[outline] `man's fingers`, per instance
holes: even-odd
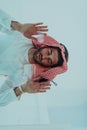
[[[50,87],[48,86],[44,86],[46,87],[41,87],[41,89],[50,89]]]
[[[44,24],[43,23],[43,22],[40,22],[33,24],[35,26]]]
[[[46,89],[42,89],[42,88],[37,91],[39,92],[46,92],[48,90]]]
[[[35,28],[48,28],[48,26],[38,26]]]
[[[39,85],[42,86],[51,86],[50,81],[46,81],[44,82],[40,82]]]
[[[47,91],[45,90],[40,90],[37,92],[41,92],[42,93]]]
[[[36,82],[37,81],[42,77],[39,76],[37,77],[36,77],[32,80]]]
[[[43,32],[48,31],[48,29],[37,29],[38,32]]]
[[[40,26],[36,27],[36,30],[39,31],[44,31],[44,30],[48,31],[48,26]]]

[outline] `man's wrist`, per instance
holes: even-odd
[[[22,24],[16,21],[11,21],[11,28],[14,30],[16,30],[20,32],[22,25]]]
[[[24,85],[21,85],[21,89],[24,94],[26,91],[26,86],[25,88],[26,84],[22,84]]]
[[[15,91],[16,96],[20,96],[22,94],[26,92],[25,85],[24,83],[23,85],[21,85],[17,87],[14,88],[14,93]]]
[[[22,93],[20,89],[18,88],[20,87],[16,87],[15,86],[14,91],[16,95],[16,96],[20,96]]]

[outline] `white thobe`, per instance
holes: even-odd
[[[0,11],[0,76],[2,76],[6,77],[6,79],[2,85],[0,85],[0,106],[2,106],[6,105],[12,101],[19,99],[19,97],[17,97],[14,91],[14,89],[15,87],[20,85],[26,82],[29,76],[31,76],[31,65],[29,64],[28,57],[28,50],[33,46],[32,43],[31,39],[29,39],[25,38],[22,34],[16,31],[12,30],[11,26],[10,28],[12,18],[1,10]]]
[[[16,96],[13,89],[16,86],[18,86],[23,83],[26,82],[28,77],[31,76],[32,72],[31,71],[31,66],[28,61],[28,51],[32,46],[32,42],[31,40],[26,38],[20,33],[16,31],[13,31],[10,26],[11,24],[11,20],[15,20],[14,19],[7,15],[7,14],[0,10],[0,77],[3,77],[3,75],[6,79],[3,84],[0,81],[0,106],[3,106],[7,105],[7,106],[2,109],[1,107],[0,110],[0,124],[3,125],[9,124],[12,125],[23,124],[36,124],[41,123],[39,124],[45,123],[45,124],[49,123],[49,118],[45,99],[44,94],[40,96],[40,94],[37,94],[29,96],[30,95],[24,94],[26,95],[22,97],[23,102],[16,102],[9,105],[8,105],[7,104],[13,101],[20,99],[20,97],[16,97]]]

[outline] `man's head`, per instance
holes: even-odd
[[[36,50],[35,51],[33,55],[33,59],[35,62],[35,63],[40,65],[44,67],[48,67],[53,68],[53,67],[62,66],[63,62],[62,54],[61,53],[61,49],[59,47],[47,46]],[[67,62],[68,60],[68,52],[65,46],[64,45],[65,51],[65,56]],[[63,45],[62,43],[61,45]]]
[[[50,36],[46,35],[43,35],[43,37],[41,36],[37,38],[33,38],[32,41],[32,42],[34,46],[35,50],[32,56],[34,57],[32,58],[29,58],[29,61],[32,61],[32,63],[30,64],[33,64],[32,67],[33,76],[32,77],[38,76],[38,75],[45,78],[50,80],[54,79],[56,75],[66,72],[68,68],[67,64],[68,58],[68,52],[66,48],[63,44],[61,45],[60,43]],[[49,59],[48,63],[52,64],[51,65],[45,64],[47,63],[43,64],[42,60],[43,58],[43,53],[48,51],[46,50],[42,50],[44,49],[48,49],[48,48],[52,49],[53,48],[55,49],[51,51],[53,51],[53,55],[47,55],[51,58],[53,59],[50,59],[54,61],[50,61]],[[50,53],[52,52],[48,52],[48,54]],[[33,59],[33,62],[32,60],[30,59]],[[41,52],[42,54],[40,54]],[[39,48],[41,49],[38,49]],[[35,56],[36,55],[38,56]],[[38,65],[39,64],[41,65]]]

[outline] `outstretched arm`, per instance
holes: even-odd
[[[7,33],[11,34],[12,32],[12,30],[16,30],[22,33],[25,37],[30,38],[32,38],[33,35],[37,35],[39,33],[43,33],[48,31],[47,26],[43,26],[42,24],[44,24],[42,22],[38,23],[27,23],[23,24],[19,22],[14,20],[15,19],[11,17],[6,13],[0,9],[0,31],[4,33],[5,33],[9,34]]]
[[[50,90],[50,82],[49,81],[45,82],[40,82],[42,83],[38,82],[39,78],[40,77],[36,78],[35,78],[31,80],[29,80],[24,84],[20,86],[15,86],[14,88],[10,88],[8,83],[5,82],[2,86],[2,88],[8,88],[6,90],[2,90],[1,88],[0,93],[0,106],[4,106],[10,103],[11,102],[15,101],[16,100],[21,98],[19,97],[23,94],[21,93],[41,93],[46,92],[49,88]]]
[[[14,89],[16,96],[18,96],[22,94],[23,93],[35,93],[46,92],[49,88],[50,90],[50,82],[48,81],[43,82],[45,81],[42,82],[38,82],[40,78],[41,77],[39,77],[29,80],[24,84],[19,87],[17,87]]]
[[[25,37],[30,38],[34,37],[32,36],[34,35],[38,35],[40,33],[44,33],[48,31],[48,27],[46,26],[41,25],[44,24],[42,22],[38,23],[28,23],[22,24],[16,21],[11,21],[11,26],[13,30],[16,30],[22,33]]]

